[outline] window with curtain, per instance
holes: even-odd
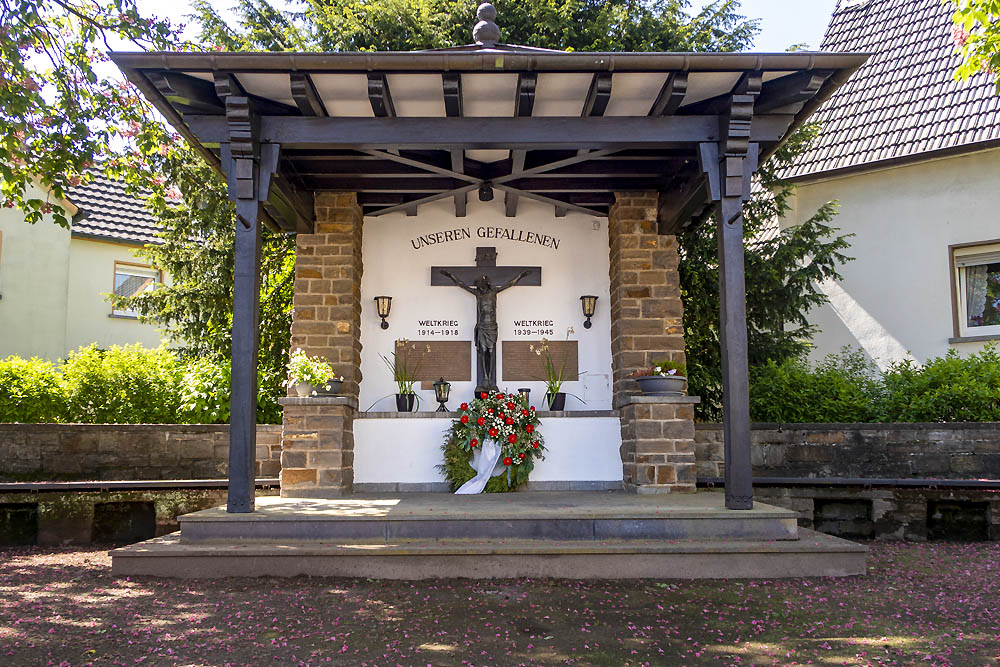
[[[115,262],[114,293],[116,298],[126,298],[134,296],[154,287],[161,282],[161,272],[153,267]],[[137,317],[137,312],[131,309],[113,306],[112,314],[116,316],[129,317]]]
[[[957,250],[954,258],[958,281],[958,312],[961,336],[971,336],[1000,334],[1000,246],[976,246]]]

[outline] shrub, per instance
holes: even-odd
[[[788,360],[780,364],[772,362],[751,371],[750,405],[751,417],[756,421],[786,423],[833,423],[866,422],[875,420],[877,399],[880,392],[877,368],[861,352],[845,349],[838,355],[830,355],[813,369],[803,360]]]
[[[59,373],[52,363],[36,358],[28,360],[14,356],[0,360],[0,422],[40,423],[66,421],[66,403]]]
[[[181,370],[176,354],[165,348],[147,349],[138,344],[101,349],[94,344],[71,352],[62,369],[70,420],[86,423],[173,423],[177,421],[179,403]]]
[[[944,356],[930,360],[922,367],[908,361],[891,366],[883,376],[885,391],[881,408],[883,421],[918,422],[949,421],[1000,421],[1000,355],[996,346],[992,344],[978,353],[962,358],[952,349]]]
[[[780,364],[770,363],[751,371],[751,417],[756,421],[790,423],[1000,421],[1000,355],[996,346],[991,344],[978,353],[962,358],[952,349],[945,356],[932,359],[922,366],[911,361],[899,362],[882,373],[859,351],[844,350],[838,355],[828,357],[813,369],[803,360],[786,361]]]
[[[227,363],[218,363],[205,359],[196,359],[188,364],[180,381],[179,412],[179,422],[196,424],[215,424],[228,423],[230,415],[231,381],[231,366]]]

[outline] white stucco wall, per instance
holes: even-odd
[[[810,313],[809,319],[823,330],[814,339],[814,360],[839,351],[845,345],[862,348],[881,365],[910,356],[921,362],[943,354],[952,346],[964,354],[981,348],[984,343],[949,343],[953,330],[949,245],[1000,239],[1000,150],[990,150],[798,185],[792,211],[782,228],[808,219],[825,201],[840,200],[840,211],[833,225],[854,236],[847,254],[856,258],[839,269],[844,281],[823,285],[832,302]]]
[[[358,419],[354,421],[355,452],[354,457],[354,480],[355,484],[380,483],[424,484],[446,481],[436,466],[442,461],[441,446],[452,421],[445,419],[413,418],[393,418],[389,419]],[[546,458],[537,462],[531,474],[532,482],[597,481],[621,481],[622,475],[620,422],[617,417],[564,417],[560,418],[542,418],[540,431],[545,438]]]
[[[162,338],[154,326],[129,319],[110,318],[111,306],[105,295],[113,291],[114,261],[145,263],[134,255],[137,246],[72,237],[69,231],[52,222],[50,216],[35,225],[24,223],[23,214],[14,209],[0,208],[0,359],[14,354],[26,358],[34,356],[54,361],[65,357],[70,350],[95,342],[104,347],[116,344],[142,343],[145,347],[157,347]],[[43,193],[36,191],[33,196],[44,197]]]
[[[541,405],[545,382],[504,381],[499,345],[505,340],[539,340],[539,335],[516,335],[514,320],[553,320],[551,340],[565,340],[568,327],[574,330],[569,339],[578,340],[581,380],[567,383],[563,390],[586,400],[586,404],[568,396],[567,410],[611,409],[610,373],[609,256],[607,220],[574,213],[556,219],[552,207],[521,199],[517,217],[505,218],[502,194],[490,203],[480,203],[472,193],[466,218],[456,218],[451,199],[421,206],[417,217],[397,214],[364,219],[362,299],[362,376],[360,399],[361,409],[393,410],[395,386],[390,372],[377,355],[392,353],[396,339],[473,341],[476,318],[475,297],[455,286],[430,286],[430,266],[474,266],[477,246],[496,246],[499,266],[542,266],[541,287],[515,286],[498,295],[499,344],[498,349],[498,385],[503,389],[532,388],[532,400]],[[510,229],[526,238],[528,232],[558,238],[558,248],[509,239],[479,237],[480,228]],[[458,336],[429,336],[420,334],[422,319],[459,320]],[[456,229],[468,229],[470,238],[415,247],[420,236]],[[381,330],[373,299],[377,295],[393,296],[389,330]],[[475,353],[473,349],[471,382],[453,382],[451,407],[470,396],[475,385]],[[592,329],[584,329],[580,295],[599,295]],[[433,391],[422,391],[422,409],[434,409]]]

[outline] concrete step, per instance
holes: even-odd
[[[455,539],[585,541],[618,540],[796,540],[798,533],[796,512],[759,503],[752,511],[725,510],[722,493],[704,493],[669,496],[640,496],[622,493],[560,492],[456,496],[448,494],[406,494],[322,500],[258,497],[256,512],[245,514],[228,514],[220,507],[180,516],[181,541],[186,544],[213,544],[254,542],[301,543],[352,540],[386,544],[402,540],[451,540]]]
[[[543,539],[350,541],[330,542],[192,544],[181,541],[180,532],[112,551],[112,572],[121,576],[153,576],[191,578],[214,578],[236,576],[325,576],[397,579],[453,578],[509,578],[514,577],[588,579],[649,578],[655,579],[762,578],[864,575],[867,548],[845,540],[803,529],[798,540],[553,540]]]

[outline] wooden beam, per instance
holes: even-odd
[[[336,176],[328,177],[323,175],[304,178],[305,185],[317,190],[334,190],[380,192],[421,193],[430,193],[442,191],[449,191],[461,186],[463,182],[453,178],[431,177],[403,177],[394,179],[376,178],[367,178],[363,176],[349,177],[342,177]],[[478,183],[474,183],[474,187],[478,187]]]
[[[541,202],[553,206],[567,210],[579,212],[598,217],[606,217],[606,213],[542,195],[535,192],[531,192],[506,185],[494,185],[495,189],[506,193],[513,192],[521,197]]]
[[[505,118],[371,118],[261,117],[261,141],[281,144],[284,149],[350,149],[355,150],[395,148],[402,149],[474,150],[479,149],[605,149],[611,152],[629,149],[687,147],[705,141],[717,141],[720,135],[718,115],[696,116],[677,115],[669,117],[562,118],[558,117]],[[185,122],[203,144],[216,145],[227,139],[226,119],[216,116],[186,116]],[[767,115],[754,117],[752,138],[759,143],[778,141],[794,120],[792,115]]]
[[[462,90],[461,81],[461,74],[456,72],[444,72],[442,76],[443,89],[446,114],[448,117],[455,118],[463,116]]]
[[[289,77],[291,94],[300,112],[305,116],[315,116],[324,117],[328,114],[309,74],[301,72],[290,72]]]
[[[173,105],[183,107],[186,112],[217,114],[223,114],[225,109],[224,104],[219,98],[212,83],[207,81],[175,72],[148,71],[147,77],[160,93]]]
[[[463,166],[459,160],[459,170],[455,169],[456,164],[455,153],[461,153],[461,151],[452,151],[452,169],[447,169],[431,163],[384,151],[366,150],[366,154],[379,157],[389,161],[420,169],[433,174],[450,177],[455,179],[478,183],[480,179],[465,174]],[[369,171],[365,168],[359,172],[363,175],[367,175]]]
[[[400,204],[386,207],[374,212],[372,215],[379,216],[400,211],[404,211],[408,208],[417,206],[435,201],[462,193],[467,193],[476,189],[479,187],[473,184],[463,186],[459,188],[430,195],[417,199],[404,202]]]
[[[463,150],[451,150],[450,155],[452,170],[455,174],[459,174],[464,175],[465,169],[465,159]],[[455,193],[454,199],[455,213],[457,217],[466,217],[467,211],[468,192]]]
[[[603,116],[605,112],[611,97],[612,87],[612,74],[609,72],[600,72],[593,75],[590,87],[586,96],[581,116],[592,116],[596,117]]]
[[[677,112],[687,92],[688,76],[686,72],[673,72],[668,76],[661,89],[648,114],[650,116],[670,116]]]
[[[577,164],[616,153],[618,149],[606,149],[589,152],[588,154],[573,153],[568,157],[557,160],[532,167],[523,169],[519,172],[513,171],[513,163],[510,173],[502,176],[491,179],[493,183],[501,183],[528,176],[532,176]]]
[[[759,97],[755,104],[754,112],[758,114],[769,113],[792,105],[793,112],[797,112],[805,102],[814,97],[833,72],[829,70],[811,70],[786,76],[763,84]]]
[[[368,74],[368,97],[375,117],[396,117],[396,112],[390,91],[386,74],[383,72]]]
[[[515,104],[515,117],[532,117],[537,81],[537,72],[523,72],[518,74],[517,92],[517,96]]]

